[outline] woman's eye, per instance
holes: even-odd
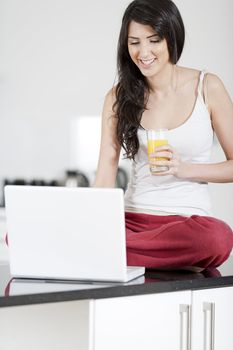
[[[131,42],[130,45],[135,45],[139,44],[139,42]]]
[[[154,43],[159,43],[161,41],[159,40],[152,40],[149,42]]]

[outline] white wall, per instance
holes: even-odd
[[[22,177],[26,178],[41,177],[48,179],[61,177],[69,164],[69,122],[74,115],[100,115],[105,92],[113,86],[116,70],[115,60],[117,39],[122,15],[129,0],[93,0],[89,1],[73,0],[1,0],[0,5],[0,181],[5,177]],[[233,0],[175,0],[184,18],[187,37],[181,64],[206,69],[219,75],[224,82],[229,92],[233,97],[233,47],[232,43],[233,21]],[[227,220],[233,226],[233,220],[230,209],[233,205],[233,185],[211,185],[211,192],[214,199],[215,215]],[[212,159],[222,158],[221,153],[216,145]]]
[[[115,57],[118,32],[123,9],[128,2],[103,0],[99,1],[61,0],[0,0],[0,21],[1,25],[0,40],[0,177],[29,177],[33,176],[54,177],[59,176],[66,166],[69,149],[69,120],[76,115],[97,115],[101,114],[104,96],[114,83],[116,71],[115,66]]]

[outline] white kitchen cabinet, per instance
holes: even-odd
[[[176,350],[229,350],[233,349],[233,333],[232,329],[233,321],[233,287],[226,287],[222,288],[215,288],[203,290],[165,293],[140,296],[95,300],[94,323],[94,350],[105,350],[132,349],[137,350],[141,349]]]
[[[93,300],[78,300],[68,302],[37,304],[39,305],[28,305],[0,308],[0,350],[65,350],[93,350],[93,337],[91,331],[90,322],[93,312],[92,313]]]
[[[67,348],[76,350],[126,350],[130,349],[137,350],[141,349],[152,350],[233,350],[233,286],[193,291],[189,290],[121,297],[74,301],[36,305],[13,306],[0,309],[0,350],[16,350],[20,349],[31,350],[41,349],[46,350],[54,349],[58,350]]]
[[[135,296],[96,300],[94,310],[94,350],[109,350],[130,349],[139,350],[143,349],[150,350],[173,350],[188,349],[189,335],[188,331],[190,320],[189,315],[191,299],[191,291],[184,291],[180,292],[164,293]]]
[[[233,287],[226,287],[224,288],[218,288],[194,291],[192,293],[192,350],[233,350]]]

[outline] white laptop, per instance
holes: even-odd
[[[12,277],[69,280],[99,281],[108,282],[127,282],[145,273],[145,267],[126,267],[126,246],[123,189],[80,188],[33,186],[27,186],[7,185],[5,189],[6,214],[10,261],[10,269]]]

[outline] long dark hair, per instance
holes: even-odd
[[[119,34],[117,60],[118,80],[116,88],[116,100],[113,107],[115,115],[117,119],[117,127],[116,131],[118,141],[125,151],[125,158],[134,159],[139,147],[139,143],[137,135],[137,131],[140,125],[142,115],[145,110],[149,95],[150,88],[146,79],[132,60],[128,51],[128,29],[131,21],[150,26],[154,29],[161,39],[166,39],[168,47],[170,62],[176,64],[182,52],[184,44],[185,32],[183,22],[179,11],[174,3],[170,0],[133,0],[126,9],[123,16],[121,29]]]

